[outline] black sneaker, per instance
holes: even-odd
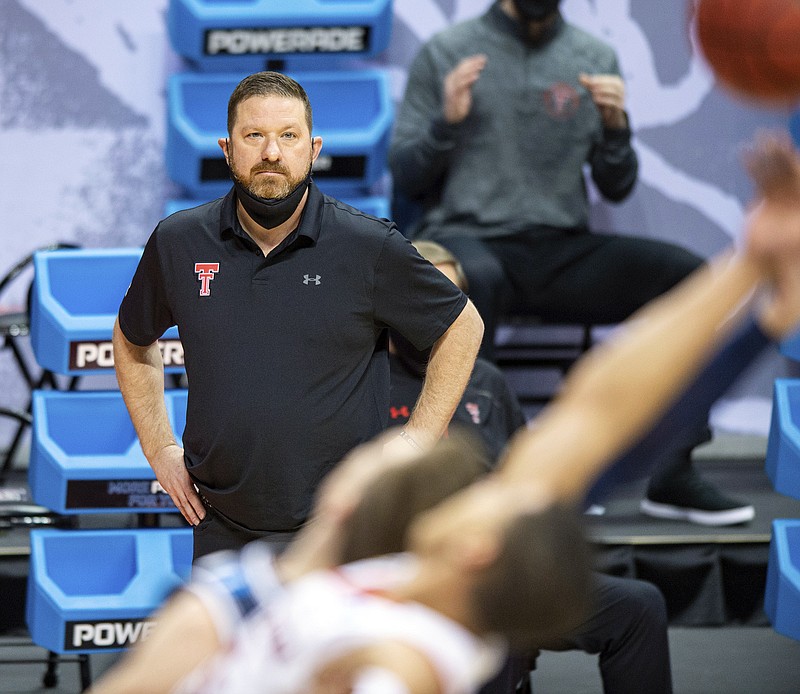
[[[701,525],[710,526],[724,526],[744,523],[753,519],[755,514],[754,506],[726,496],[691,468],[649,486],[647,497],[640,502],[640,509],[644,514],[654,517],[664,519],[684,520]]]

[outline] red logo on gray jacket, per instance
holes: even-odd
[[[580,100],[580,96],[574,87],[565,83],[555,83],[546,90],[543,95],[544,103],[546,110],[551,117],[556,120],[566,120],[572,117],[576,112],[578,108]]]
[[[196,263],[194,269],[201,284],[199,294],[201,296],[210,296],[210,283],[211,281],[219,270],[219,263]]]

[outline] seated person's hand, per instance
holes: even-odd
[[[443,117],[447,123],[459,123],[466,118],[472,108],[472,89],[486,65],[487,59],[484,54],[477,54],[463,59],[445,78],[443,88]]]
[[[627,117],[625,113],[625,89],[623,80],[617,75],[607,74],[590,75],[583,73],[579,76],[579,81],[589,92],[592,99],[598,108],[605,127],[615,129],[622,129],[628,126]]]

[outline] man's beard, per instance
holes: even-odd
[[[263,228],[270,229],[276,228],[288,220],[296,211],[311,182],[311,171],[313,160],[313,149],[303,178],[290,177],[286,168],[280,163],[261,162],[252,167],[249,178],[245,180],[236,173],[232,149],[229,149],[229,169],[234,182],[234,189],[239,203],[252,220]],[[259,176],[258,171],[274,171],[284,173],[283,177]]]
[[[246,178],[237,172],[233,155],[231,151],[229,155],[231,176],[253,196],[261,198],[274,200],[286,198],[293,191],[309,176],[313,163],[310,158],[307,167],[302,175],[298,177],[292,177],[287,169],[283,164],[276,162],[261,162],[252,167]],[[282,176],[259,176],[259,172],[272,172],[283,174]]]

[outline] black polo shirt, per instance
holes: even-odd
[[[466,296],[415,251],[390,221],[373,218],[321,193],[312,182],[300,226],[266,257],[241,227],[236,216],[233,190],[225,197],[163,219],[151,236],[119,312],[120,327],[129,341],[142,346],[150,344],[176,324],[184,349],[189,390],[187,420],[183,440],[188,471],[217,511],[250,529],[279,531],[297,528],[308,516],[314,492],[323,476],[354,446],[373,437],[385,427],[389,405],[388,326],[398,330],[420,349],[430,347],[448,328],[466,305]]]
[[[485,445],[491,461],[495,463],[513,434],[527,423],[519,401],[500,369],[493,363],[477,358],[469,381],[451,420],[451,425],[459,425],[478,434]],[[401,426],[406,423],[421,391],[422,378],[406,367],[398,356],[391,355],[390,360],[390,402],[388,426]]]

